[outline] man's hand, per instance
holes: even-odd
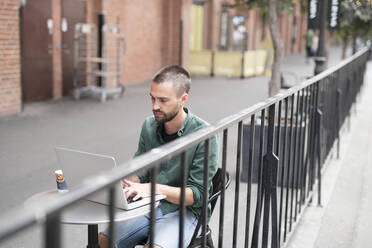
[[[127,199],[131,199],[134,201],[144,197],[151,197],[151,183],[142,183],[134,182],[125,178],[122,182],[123,190]],[[176,204],[180,204],[180,197],[181,189],[178,187],[174,187],[166,185],[159,184],[155,184],[155,194],[163,194],[166,196],[165,200],[172,203]],[[193,192],[190,188],[186,188],[186,205],[189,206],[193,204],[194,202]]]
[[[120,182],[122,183],[122,187],[124,188],[129,187],[131,183],[134,183],[130,181],[132,180],[124,179]]]
[[[129,186],[127,182],[127,181],[136,182],[134,183],[139,183],[140,181],[139,177],[137,175],[133,175],[129,177],[122,180],[122,185],[124,189],[125,187]]]
[[[128,180],[124,179],[122,182],[122,183],[124,190],[123,190],[125,194],[127,199],[130,198],[134,201],[135,201],[144,197],[150,197],[151,195],[151,184],[149,183],[138,183]]]

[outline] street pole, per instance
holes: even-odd
[[[320,5],[319,32],[318,49],[316,55],[314,59],[316,64],[315,66],[314,75],[318,74],[324,70],[324,65],[326,60],[325,53],[325,43],[325,31],[326,13],[327,5],[328,1],[324,0],[322,0]]]

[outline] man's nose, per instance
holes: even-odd
[[[153,110],[159,110],[160,109],[158,104],[157,101],[154,101],[152,105]]]

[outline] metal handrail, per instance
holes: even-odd
[[[153,149],[145,154],[132,159],[109,171],[101,173],[100,175],[92,177],[85,181],[75,190],[67,194],[60,197],[58,201],[48,201],[40,204],[36,204],[34,208],[30,209],[19,208],[0,217],[0,241],[7,239],[24,229],[36,223],[45,223],[46,217],[54,213],[59,213],[65,208],[88,196],[101,190],[108,189],[120,180],[135,173],[153,168],[160,163],[192,147],[222,131],[238,123],[280,101],[325,78],[351,62],[368,51],[368,48],[364,48],[349,58],[315,76],[296,85],[285,91],[256,104],[233,115],[226,117],[214,124],[193,133],[187,136],[182,137],[159,148]]]

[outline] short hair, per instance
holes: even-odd
[[[176,91],[176,93],[178,97],[182,96],[183,93],[189,93],[189,92],[191,85],[191,78],[189,72],[181,66],[177,65],[171,65],[163,68],[157,73],[156,74],[152,80],[153,82],[158,83],[170,82],[174,84],[173,85]]]

